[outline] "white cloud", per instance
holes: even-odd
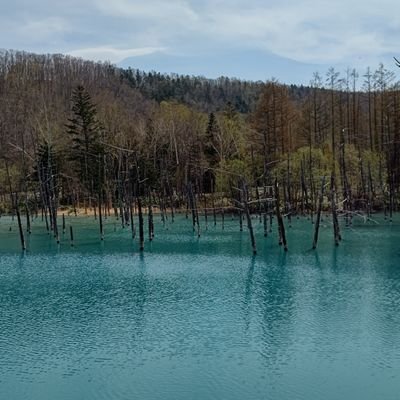
[[[104,15],[121,18],[143,18],[157,22],[159,24],[174,22],[178,22],[184,24],[188,24],[189,22],[198,20],[198,16],[193,10],[187,2],[180,0],[172,0],[168,1],[158,0],[145,1],[141,0],[95,0],[94,3],[97,9]],[[169,27],[173,30],[174,26]]]
[[[91,59],[107,59],[115,63],[132,56],[148,54],[162,49],[166,52],[184,56],[188,54],[214,54],[216,58],[220,52],[227,48],[236,53],[249,50],[262,51],[305,63],[324,64],[354,63],[361,58],[367,65],[388,54],[399,54],[400,32],[400,16],[397,12],[397,0],[190,0],[73,0],[66,1],[56,0],[15,0],[3,6],[0,16],[0,32],[3,47],[19,49],[64,52]]]
[[[48,17],[41,19],[27,20],[25,24],[23,24],[19,30],[19,33],[28,37],[34,36],[36,40],[45,39],[52,35],[62,32],[66,32],[70,28],[68,22],[64,18],[58,17]]]
[[[399,19],[394,12],[397,2],[386,0],[386,8],[381,2],[373,1],[366,4],[360,1],[346,2],[342,0],[335,1],[287,1],[280,4],[261,4],[256,1],[250,1],[246,7],[241,6],[236,2],[236,6],[232,6],[227,2],[220,2],[220,9],[218,13],[214,13],[208,10],[208,17],[211,22],[210,31],[217,37],[239,42],[242,46],[263,48],[275,54],[304,62],[321,63],[342,62],[346,59],[351,59],[368,54],[375,55],[397,50],[400,38]],[[385,27],[394,27],[396,37],[388,37],[385,33]]]
[[[126,58],[130,57],[147,55],[156,52],[165,50],[164,48],[150,47],[127,49],[120,49],[106,46],[97,47],[80,49],[79,49],[66,52],[72,56],[84,58],[90,60],[98,61],[105,60],[109,61],[113,63],[118,63]]]

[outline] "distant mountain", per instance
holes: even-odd
[[[294,84],[308,84],[311,79],[314,72],[319,71],[323,73],[327,70],[325,66],[302,63],[261,51],[243,51],[239,52],[229,51],[212,55],[209,54],[193,55],[186,56],[169,54],[162,52],[157,52],[152,54],[127,58],[117,65],[124,68],[128,67],[148,71],[155,71],[163,73],[175,73],[184,75],[205,76],[208,78],[216,78],[221,76],[234,77],[244,80],[250,80],[255,81],[259,80],[264,81],[274,77],[283,83]]]

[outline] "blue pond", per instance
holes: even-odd
[[[226,219],[224,231],[219,220],[216,227],[210,220],[207,231],[203,222],[201,238],[193,234],[190,222],[181,216],[163,226],[157,215],[154,241],[146,244],[145,252],[139,255],[137,240],[132,240],[129,228],[122,229],[113,217],[106,220],[105,241],[100,243],[97,223],[88,217],[67,217],[67,226],[74,226],[75,246],[70,247],[68,234],[62,235],[59,247],[46,232],[42,221],[34,219],[26,253],[20,254],[17,224],[7,217],[0,218],[0,400],[73,400],[78,399],[203,400],[322,400],[398,400],[400,391],[400,227],[397,215],[391,224],[378,215],[374,223],[355,219],[352,228],[342,227],[343,240],[338,248],[334,247],[331,222],[325,217],[317,251],[311,251],[313,227],[307,219],[294,219],[288,234],[289,252],[285,253],[277,244],[276,223],[267,239],[262,236],[262,224],[255,220],[258,255],[253,258],[247,231],[239,232],[238,220]]]

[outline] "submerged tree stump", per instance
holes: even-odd
[[[138,209],[139,223],[139,250],[142,251],[144,250],[144,221],[142,207],[140,197],[138,197],[137,200]]]
[[[71,224],[70,227],[70,244],[72,248],[74,245],[74,241],[73,228]]]
[[[275,181],[275,187],[276,207],[276,211],[278,223],[278,228],[280,240],[284,247],[285,252],[286,251],[288,250],[286,236],[283,220],[280,209],[280,199],[279,188],[277,178]]]
[[[340,232],[339,224],[338,221],[336,205],[336,201],[335,180],[334,175],[332,172],[331,179],[331,201],[332,215],[333,223],[334,237],[335,245],[338,246],[341,239]]]
[[[18,205],[16,205],[16,212],[18,224],[20,237],[21,247],[24,252],[26,249],[25,237],[24,236],[22,224],[20,213]]]
[[[247,224],[249,232],[253,254],[256,255],[257,253],[256,244],[252,223],[251,216],[248,203],[248,193],[247,186],[244,180],[242,182],[242,202],[244,210],[247,220]],[[240,215],[240,220],[241,218],[241,213]]]
[[[324,191],[325,183],[325,175],[322,179],[321,184],[321,190],[318,203],[318,207],[317,216],[314,233],[313,245],[313,249],[316,249],[318,240],[319,230],[321,220],[321,216],[323,200]]]

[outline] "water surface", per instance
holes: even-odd
[[[14,400],[134,399],[149,400],[225,399],[229,400],[294,399],[304,400],[399,399],[400,389],[400,226],[396,220],[391,224],[377,216],[378,224],[356,221],[352,228],[343,228],[343,240],[339,248],[334,248],[330,220],[324,219],[318,251],[311,251],[313,225],[307,220],[293,220],[293,227],[288,230],[289,252],[285,254],[278,245],[276,229],[265,239],[262,234],[262,227],[255,218],[259,255],[252,257],[247,231],[239,232],[237,220],[225,219],[225,230],[211,221],[199,240],[192,231],[190,222],[181,216],[173,223],[169,220],[165,227],[156,219],[156,236],[153,243],[146,242],[146,252],[140,256],[136,241],[131,241],[129,228],[122,229],[114,219],[106,220],[106,240],[100,243],[97,224],[90,218],[67,217],[67,227],[72,223],[75,231],[75,245],[72,249],[66,234],[57,247],[39,219],[34,221],[27,252],[20,254],[17,227],[10,218],[1,217],[0,223],[0,398]]]

